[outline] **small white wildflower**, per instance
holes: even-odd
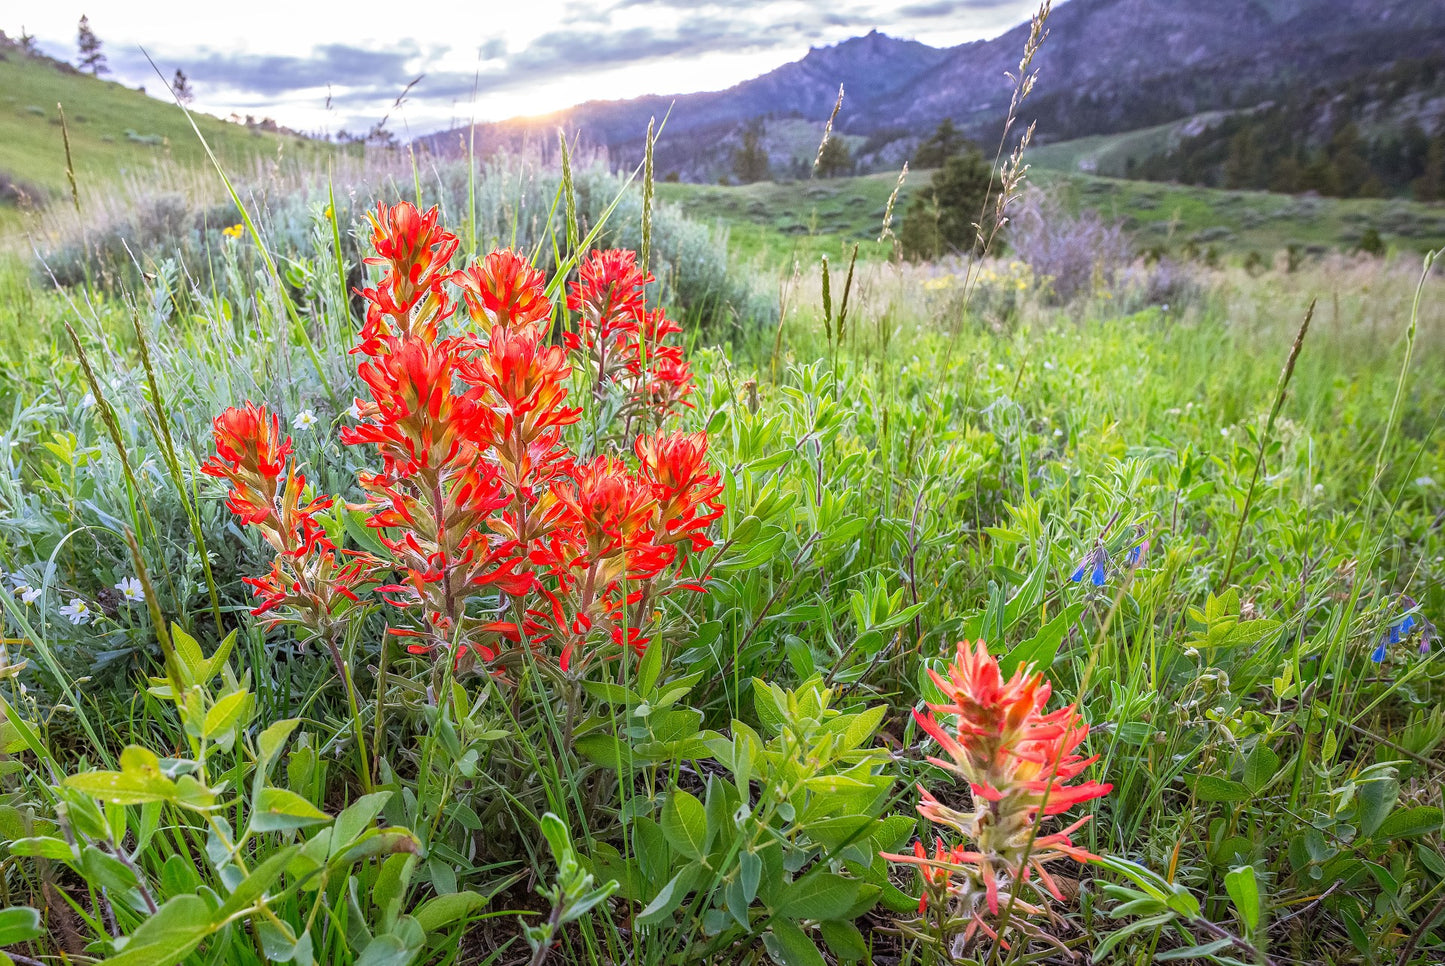
[[[1046,361],[1043,363],[1043,367],[1045,370],[1052,371],[1056,368],[1055,364],[1051,361]]]
[[[1064,432],[1060,429],[1056,428],[1052,434],[1056,437],[1062,437]]]
[[[995,368],[998,371],[1004,371],[1006,367],[1003,363],[996,363]]]
[[[1223,427],[1225,428],[1221,428],[1220,433],[1221,437],[1227,438],[1229,434],[1229,431],[1227,427]]]
[[[1416,486],[1425,489],[1433,488],[1436,484],[1433,478],[1428,476],[1421,476],[1414,481]]]
[[[1313,488],[1313,492],[1315,496],[1323,496],[1325,492],[1325,488],[1323,484],[1316,483]]]
[[[360,401],[354,400],[347,411],[347,415],[354,421],[359,421],[362,417],[359,402]]]
[[[295,430],[304,430],[308,429],[319,421],[312,409],[301,410],[293,419],[292,425]]]
[[[88,623],[93,615],[87,602],[79,598],[72,598],[68,604],[60,609],[60,614],[65,617],[74,625],[82,625]]]
[[[1182,415],[1183,410],[1178,407],[1173,407],[1165,411],[1166,415],[1175,416]]]
[[[40,588],[33,587],[27,584],[17,582],[15,592],[25,604],[32,604],[40,597],[42,592]]]
[[[137,577],[126,577],[114,585],[114,589],[123,595],[126,602],[144,602],[143,586]]]
[[[1162,311],[1167,312],[1171,309],[1169,303],[1164,303],[1162,306]]]
[[[80,407],[83,409],[88,409],[93,408],[96,404],[96,398],[92,392],[87,392],[80,402]]]

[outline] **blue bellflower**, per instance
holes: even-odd
[[[1094,587],[1103,586],[1107,578],[1108,556],[1107,551],[1101,546],[1097,546],[1082,558],[1076,571],[1071,575],[1070,580],[1076,583],[1082,582],[1084,575],[1092,569],[1090,580]]]
[[[1428,654],[1435,635],[1435,626],[1421,615],[1407,614],[1405,616],[1389,625],[1382,634],[1376,647],[1369,656],[1374,663],[1381,663],[1385,659],[1389,646],[1399,643],[1406,638],[1418,627],[1421,632],[1419,651],[1422,655]],[[1408,596],[1401,595],[1400,604],[1403,608],[1412,609],[1418,606],[1417,602]]]

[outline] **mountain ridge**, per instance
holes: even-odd
[[[1445,4],[1421,4],[1411,0],[1212,0],[1206,5],[1169,0],[1069,0],[1055,8],[1048,21],[1049,34],[1035,62],[1040,77],[1024,116],[1038,121],[1037,139],[1046,142],[1147,127],[1207,110],[1250,107],[1293,85],[1321,83],[1445,45]],[[756,120],[802,119],[820,125],[830,114],[841,83],[847,93],[834,129],[871,149],[864,162],[895,163],[922,136],[947,117],[975,140],[995,144],[1002,130],[1029,24],[1023,23],[994,38],[941,49],[875,32],[811,50],[802,58],[721,91],[584,103],[553,114],[476,125],[476,143],[485,152],[530,142],[551,143],[559,127],[623,160],[639,158],[649,119],[670,116],[657,148],[657,167],[687,180],[711,180],[719,169],[718,152],[736,144],[741,126]],[[424,138],[441,150],[456,144],[465,127]]]

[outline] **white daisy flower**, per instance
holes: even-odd
[[[126,577],[113,586],[115,590],[121,593],[126,602],[144,602],[143,586],[137,577]]]
[[[293,419],[292,425],[295,430],[307,430],[319,421],[312,409],[301,410]]]
[[[19,597],[24,604],[31,604],[41,597],[42,590],[24,581],[17,575],[12,575],[15,596]]]
[[[80,598],[72,598],[68,604],[60,609],[60,614],[65,617],[74,625],[82,625],[87,623],[91,620],[93,613],[87,602]]]

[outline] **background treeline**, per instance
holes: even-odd
[[[1289,193],[1310,192],[1337,197],[1376,197],[1408,194],[1428,202],[1445,196],[1445,122],[1429,113],[1432,100],[1438,101],[1445,78],[1445,54],[1402,60],[1384,70],[1361,75],[1337,86],[1317,87],[1227,118],[1201,132],[1181,139],[1173,148],[1141,160],[1130,159],[1125,170],[1128,177],[1237,189],[1255,189]]]

